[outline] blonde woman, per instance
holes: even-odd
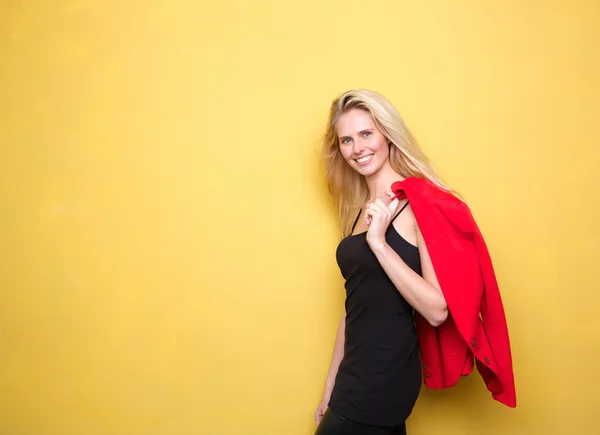
[[[479,322],[479,304],[484,293],[480,270],[478,260],[487,254],[481,244],[474,245],[476,227],[465,205],[441,181],[411,135],[394,106],[380,94],[367,90],[351,90],[332,102],[323,148],[329,189],[338,208],[343,238],[337,247],[336,256],[346,287],[345,314],[340,322],[322,399],[315,413],[316,435],[406,435],[405,421],[411,413],[419,394],[423,376],[432,388],[449,388],[472,369],[473,354],[487,365],[479,369],[495,398],[512,406],[515,397],[506,328],[488,332],[487,336],[497,337],[498,344],[490,341],[476,329]],[[490,293],[494,298],[489,304],[494,325],[503,325],[504,315],[496,293]],[[455,301],[466,301],[458,319],[452,317]],[[423,340],[430,352],[423,354]],[[495,282],[490,271],[488,285]],[[464,255],[459,264],[452,259]],[[470,232],[467,236],[454,228]],[[437,344],[438,333],[444,343]],[[492,358],[500,354],[503,360]],[[499,376],[499,365],[504,370]],[[459,245],[459,254],[453,251]],[[444,292],[439,283],[444,282]]]
[[[440,184],[427,161],[415,144],[394,107],[382,95],[366,90],[353,90],[345,93],[332,103],[324,147],[327,174],[330,190],[339,208],[344,238],[337,248],[337,261],[346,282],[346,313],[340,324],[324,395],[316,413],[319,435],[364,434],[405,434],[405,425],[419,394],[422,376],[417,337],[414,325],[413,307],[435,325],[442,323],[447,316],[447,307],[416,221],[406,200],[391,199],[391,185],[395,182],[414,175],[427,177]]]

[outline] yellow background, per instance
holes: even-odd
[[[365,87],[379,91],[393,101],[447,182],[468,200],[489,244],[500,282],[511,333],[519,407],[513,410],[493,401],[476,373],[449,391],[423,391],[408,426],[410,435],[600,434],[599,320],[599,194],[600,3],[591,1],[280,1],[5,0],[0,3],[0,243],[0,435],[230,435],[313,434],[312,414],[320,398],[343,301],[343,284],[333,255],[338,239],[336,218],[325,188],[317,154],[330,100],[348,88]]]

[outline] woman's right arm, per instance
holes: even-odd
[[[338,369],[341,362],[344,354],[345,332],[345,314],[341,319],[339,323],[336,339],[335,341],[331,364],[327,377],[325,385],[325,391],[330,395],[334,385]]]
[[[322,417],[326,410],[334,385],[339,366],[343,358],[344,353],[345,333],[345,315],[343,315],[339,323],[332,358],[325,384],[323,395],[320,403],[315,413],[315,419],[318,426]]]

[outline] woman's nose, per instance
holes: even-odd
[[[359,141],[354,141],[353,144],[353,153],[356,154],[361,154],[364,149],[365,148],[363,144]]]

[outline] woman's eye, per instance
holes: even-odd
[[[367,132],[369,131],[363,133],[363,137],[366,137],[371,135],[371,132]]]
[[[344,144],[349,142],[351,140],[348,138],[344,138],[343,140],[342,138],[342,143]]]

